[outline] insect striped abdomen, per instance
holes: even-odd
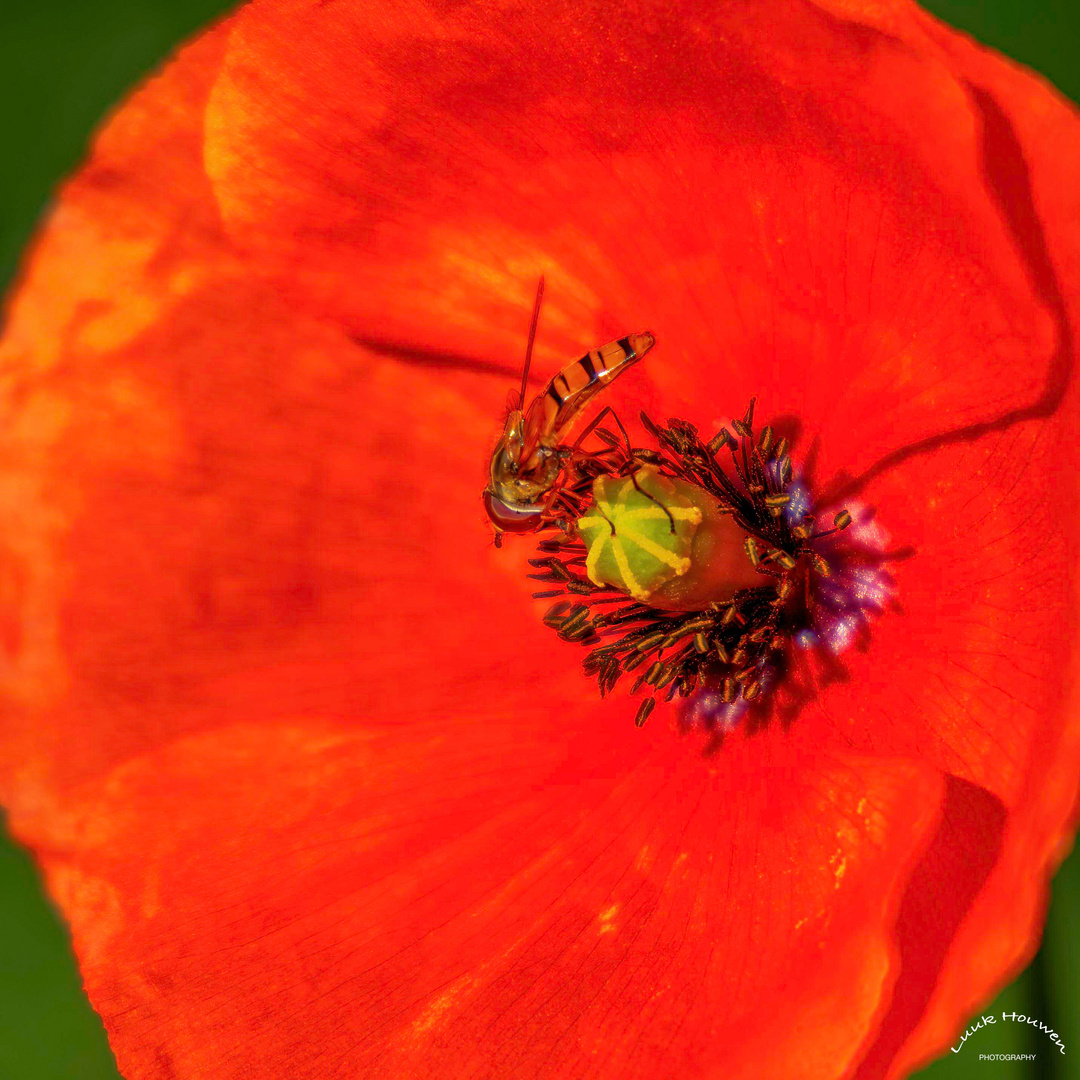
[[[558,440],[573,423],[592,397],[645,355],[655,342],[653,336],[646,332],[617,339],[589,352],[566,367],[554,377],[544,393],[530,405],[527,428],[541,437],[552,435]]]

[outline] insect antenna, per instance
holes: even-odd
[[[544,292],[545,280],[543,275],[540,276],[531,319],[520,390],[518,410],[523,411],[525,406],[527,383],[538,322]]]

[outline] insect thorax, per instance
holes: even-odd
[[[561,457],[557,450],[541,445],[536,448],[525,463],[516,462],[504,446],[493,457],[491,473],[491,491],[507,503],[535,504],[554,486],[561,467]]]

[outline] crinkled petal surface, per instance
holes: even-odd
[[[88,990],[128,1080],[403,1078],[899,1077],[945,1047],[963,1022],[1035,949],[1050,874],[1071,836],[1080,750],[1077,680],[1078,396],[1072,372],[1080,294],[1080,122],[1044,84],[902,3],[402,4],[257,0],[187,49],[116,115],[59,201],[14,297],[2,346],[0,595],[4,726],[0,793],[70,921]],[[538,273],[549,278],[536,361],[541,378],[576,351],[627,331],[652,328],[661,344],[609,400],[710,425],[743,410],[749,397],[797,431],[796,452],[820,492],[872,507],[895,544],[897,605],[838,669],[801,671],[815,691],[798,718],[704,755],[658,713],[638,732],[624,697],[599,702],[578,669],[579,651],[543,629],[525,577],[525,543],[495,551],[477,499]]]

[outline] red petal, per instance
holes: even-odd
[[[771,740],[769,763],[746,745],[711,768],[660,733],[608,753],[597,769],[599,738],[614,742],[626,725],[594,722],[593,735],[552,741],[552,724],[531,720],[500,731],[498,715],[480,714],[474,726],[426,721],[381,734],[357,717],[349,726],[321,726],[308,718],[232,725],[184,740],[130,762],[66,798],[65,852],[47,859],[52,888],[71,913],[90,991],[109,1028],[125,1076],[213,1075],[371,1076],[580,1075],[591,1058],[611,1076],[841,1076],[890,984],[891,930],[899,889],[936,819],[941,780],[919,765],[803,755]]]
[[[362,6],[258,3],[241,12],[208,112],[207,166],[229,235],[291,289],[365,336],[494,357],[517,357],[536,273],[549,275],[539,355],[561,357],[613,333],[652,326],[661,344],[645,366],[672,409],[695,403],[703,421],[742,410],[752,392],[771,410],[796,413],[819,434],[824,475],[860,471],[888,451],[951,426],[993,419],[1038,397],[1048,379],[1056,327],[1036,296],[994,193],[984,181],[978,112],[941,53],[902,15],[912,42],[851,25],[803,4],[666,8],[581,6],[572,25],[542,4],[514,6],[489,19],[470,7],[406,7],[395,21],[373,18]]]

